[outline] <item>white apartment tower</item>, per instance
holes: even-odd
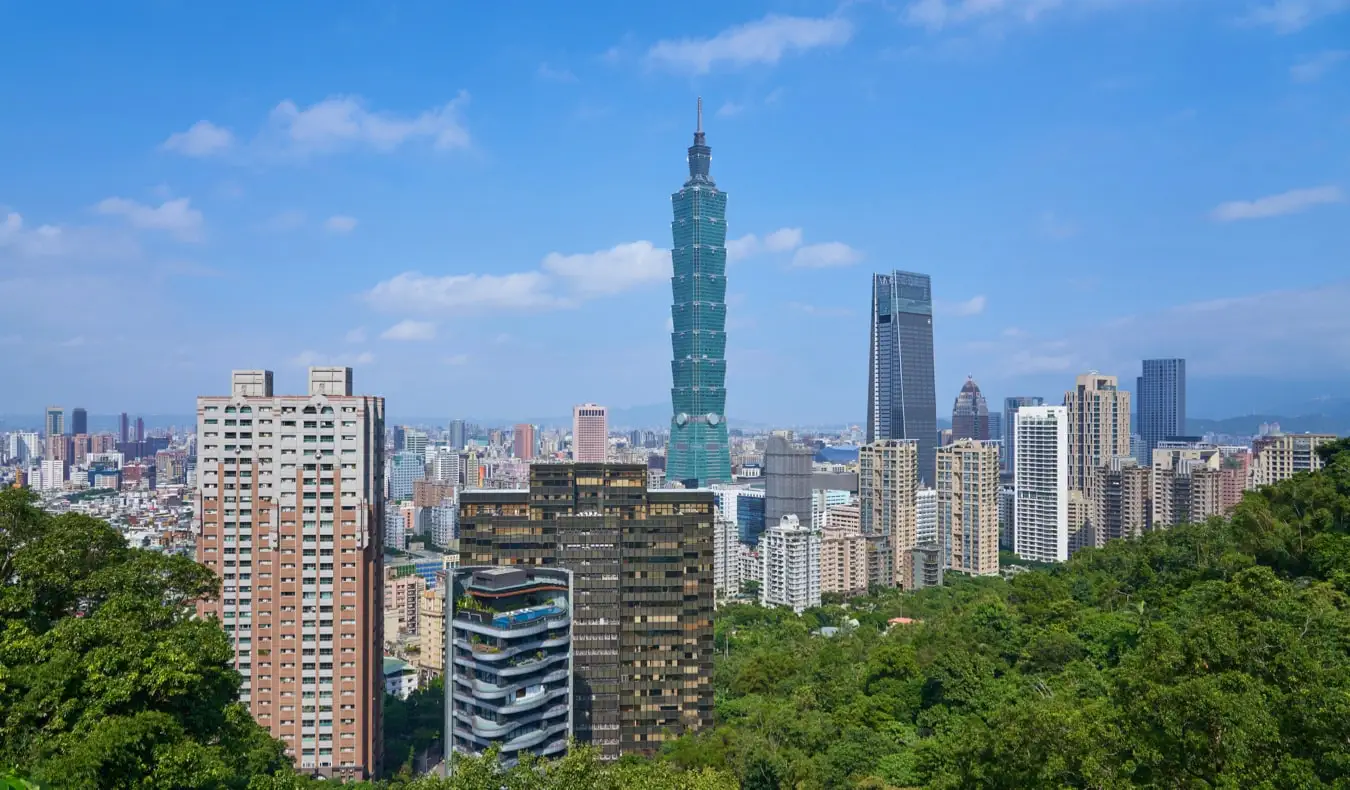
[[[285,743],[288,755],[303,772],[338,777],[371,778],[379,771],[384,684],[382,674],[383,586],[382,571],[384,399],[353,395],[351,368],[310,368],[308,395],[275,396],[271,371],[234,371],[230,395],[197,398],[198,459],[195,496],[196,558],[222,579],[221,598],[199,604],[199,615],[217,618],[234,640],[234,666],[244,678],[240,697],[260,724]]]
[[[715,602],[738,595],[741,587],[741,544],[739,540],[738,526],[733,513],[730,518],[726,514],[718,513],[714,522],[714,577],[713,588]]]
[[[809,526],[801,524],[796,515],[790,514],[782,517],[780,523],[767,527],[760,540],[759,551],[762,570],[760,601],[763,606],[789,606],[799,615],[808,608],[819,606],[821,601],[821,579],[820,566],[821,534]]]
[[[930,488],[921,488],[916,493],[916,544],[937,543],[939,539],[938,526],[938,495],[936,489]]]
[[[1014,473],[1014,552],[1023,559],[1046,562],[1063,562],[1069,558],[1068,415],[1064,406],[1024,406],[1016,413]]]
[[[572,448],[573,460],[577,463],[604,463],[606,459],[608,442],[607,407],[588,403],[574,407],[573,417]]]

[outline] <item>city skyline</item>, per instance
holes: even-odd
[[[1338,13],[1279,21],[1211,0],[1187,4],[1093,3],[1019,14],[1019,4],[746,5],[668,21],[643,8],[580,23],[559,10],[543,12],[509,53],[470,33],[516,22],[488,9],[378,12],[336,3],[319,15],[295,9],[266,24],[248,14],[134,4],[72,18],[40,6],[5,12],[13,61],[46,77],[0,86],[6,106],[30,108],[0,135],[10,160],[0,211],[0,283],[8,293],[55,289],[74,301],[140,306],[174,332],[149,336],[110,326],[103,310],[52,311],[39,300],[6,301],[0,348],[17,371],[3,411],[35,413],[52,401],[82,402],[96,414],[126,408],[175,414],[213,386],[215,371],[259,364],[301,376],[305,363],[354,363],[367,383],[407,414],[548,414],[591,399],[623,408],[666,399],[669,186],[696,95],[706,96],[719,147],[719,171],[739,201],[729,230],[728,415],[780,422],[859,419],[868,277],[898,267],[934,274],[938,401],[951,402],[967,373],[991,396],[1055,392],[1074,372],[1093,368],[1129,378],[1141,358],[1186,357],[1191,413],[1220,417],[1333,394],[1350,382],[1350,361],[1333,341],[1350,329],[1337,306],[1350,292],[1332,252],[1347,243],[1343,64],[1321,56],[1338,48]],[[99,68],[81,81],[64,77],[67,48],[36,46],[68,35]],[[791,363],[803,377],[849,382],[782,394],[776,372]],[[1190,70],[1174,37],[1223,68]],[[1113,287],[1127,271],[1129,282],[1167,281],[1167,290]],[[1239,165],[1265,150],[1278,150],[1257,173]],[[270,44],[306,30],[300,51]],[[244,68],[233,61],[240,47],[258,53]],[[1140,49],[1160,53],[1154,64],[1127,57]],[[73,106],[99,113],[99,124],[85,124]],[[1206,384],[1234,378],[1251,387]]]

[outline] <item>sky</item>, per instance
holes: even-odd
[[[1058,395],[1090,368],[1134,381],[1142,357],[1188,358],[1192,416],[1222,417],[1350,390],[1350,0],[940,0],[535,4],[412,2],[189,3],[168,0],[72,5],[0,1],[0,413],[37,413],[49,402],[101,412],[191,413],[196,395],[227,392],[231,368],[272,368],[279,391],[302,392],[307,364],[352,364],[358,392],[385,395],[389,414],[516,418],[569,413],[573,402],[640,408],[670,401],[670,195],[682,185],[700,95],[715,181],[729,194],[728,413],[731,418],[790,425],[862,419],[865,413],[870,275],[899,268],[932,274],[939,416],[971,374],[993,402],[1012,394]]]

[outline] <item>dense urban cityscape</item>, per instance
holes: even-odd
[[[857,343],[836,353],[867,360],[866,374],[819,381],[784,370],[783,387],[829,387],[853,399],[859,423],[768,424],[752,398],[728,397],[730,247],[738,202],[714,178],[716,126],[701,97],[677,115],[693,128],[685,175],[670,169],[670,251],[656,250],[669,283],[669,415],[658,424],[616,417],[624,403],[602,387],[547,408],[572,419],[507,421],[451,411],[431,421],[380,388],[361,359],[315,357],[287,372],[243,357],[167,419],[138,404],[78,401],[55,392],[41,415],[6,414],[0,431],[0,787],[174,787],[294,790],[324,783],[387,788],[729,788],[1345,787],[1350,745],[1350,440],[1272,419],[1227,431],[1189,406],[1186,344],[1107,370],[1060,363],[1041,371],[1056,382],[1045,391],[981,389],[981,370],[947,382],[940,359],[957,273],[935,266],[870,264],[870,289],[847,293]],[[916,5],[969,11],[979,3]],[[561,400],[541,378],[539,397]]]

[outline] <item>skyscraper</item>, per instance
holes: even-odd
[[[700,487],[719,482],[731,482],[729,443],[725,418],[726,278],[726,193],[719,191],[710,175],[711,150],[702,131],[702,104],[700,98],[694,143],[688,150],[689,179],[672,197],[673,214],[672,341],[672,415],[666,472],[668,479]]]
[[[574,462],[583,463],[605,463],[608,445],[607,408],[593,403],[575,405],[573,415],[572,454]]]
[[[812,525],[812,494],[813,452],[808,448],[791,443],[782,436],[774,435],[768,439],[764,455],[765,505],[765,526],[770,527],[778,525],[786,515],[795,515],[803,525]]]
[[[1142,375],[1137,379],[1136,404],[1139,423],[1136,429],[1143,442],[1143,456],[1151,464],[1153,451],[1161,441],[1174,437],[1186,435],[1186,364],[1183,358],[1167,359],[1147,359],[1142,361]]]
[[[458,451],[463,449],[467,442],[467,435],[466,424],[464,420],[452,420],[449,425],[448,430],[448,443],[451,448]]]
[[[1077,377],[1075,388],[1065,393],[1064,404],[1068,411],[1069,441],[1068,484],[1070,489],[1082,492],[1090,499],[1092,486],[1099,468],[1108,464],[1113,458],[1130,455],[1130,394],[1118,387],[1117,378],[1092,371]]]
[[[65,412],[62,407],[50,406],[45,411],[45,434],[47,437],[60,436],[65,433]]]
[[[128,414],[124,412],[120,414],[119,427],[119,440],[122,444],[128,442],[130,438],[129,423]]]
[[[137,416],[135,423],[135,441],[142,442],[145,440],[145,427],[143,418]]]
[[[380,769],[382,700],[383,582],[381,570],[383,510],[384,399],[353,395],[350,368],[310,368],[308,395],[274,396],[270,370],[233,371],[230,395],[197,398],[198,457],[195,514],[199,529],[195,558],[221,577],[221,597],[198,604],[199,615],[218,618],[234,642],[233,664],[243,677],[241,698],[258,722],[286,744],[288,756],[305,772],[370,779]]]
[[[86,409],[77,407],[72,410],[71,421],[71,429],[70,433],[73,435],[88,435],[88,426],[87,413]]]
[[[986,441],[990,439],[990,416],[986,399],[973,379],[969,376],[955,400],[952,413],[952,441],[967,439]]]
[[[1018,410],[1025,406],[1037,406],[1044,405],[1044,398],[1037,396],[1015,396],[1005,398],[1003,414],[1003,445],[1001,455],[1003,471],[1010,472],[1014,471],[1015,449],[1015,423]]]
[[[1045,562],[1063,562],[1069,558],[1069,415],[1065,406],[1024,406],[1018,409],[1015,422],[1016,444],[1023,449],[1017,454],[1014,472],[1014,551],[1023,559]]]
[[[513,429],[513,453],[515,457],[524,460],[532,460],[535,456],[536,439],[534,426],[530,424],[516,424]]]
[[[659,750],[661,741],[713,725],[712,671],[714,578],[714,494],[706,490],[648,490],[645,464],[532,464],[529,490],[465,491],[460,498],[460,566],[483,564],[569,569],[574,573],[573,638],[576,646],[573,719],[576,740],[596,746],[607,757]]]
[[[874,274],[871,315],[866,441],[911,440],[918,442],[918,466],[920,483],[932,487],[935,477],[935,449],[937,441],[931,278],[927,275],[896,270],[890,274]]]

